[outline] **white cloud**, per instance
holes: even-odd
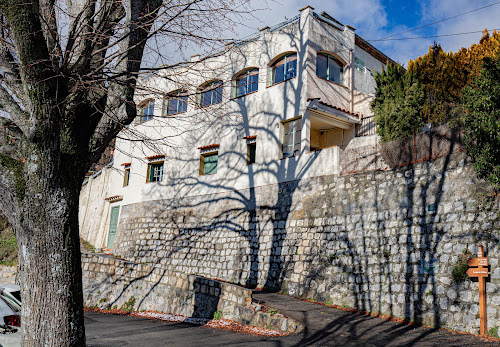
[[[441,23],[437,25],[437,35],[442,35],[475,31],[481,31],[485,29],[500,29],[500,3],[481,10]],[[437,20],[450,17],[482,7],[498,1],[491,1],[449,0],[431,0],[423,14],[423,18],[427,20]],[[435,38],[440,43],[445,50],[456,52],[462,47],[468,47],[474,43],[478,43],[482,35],[480,32],[475,34]]]

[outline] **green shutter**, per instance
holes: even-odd
[[[213,155],[204,156],[204,174],[213,174],[217,173],[217,168],[218,154],[211,154]]]
[[[119,213],[120,206],[116,206],[111,208],[111,212],[109,229],[107,247],[110,248],[114,242],[117,228]]]

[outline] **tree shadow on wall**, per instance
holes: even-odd
[[[169,264],[188,272],[197,266],[203,266],[203,260],[216,265],[216,269],[204,269],[203,275],[213,277],[235,268],[236,275],[224,274],[224,278],[250,287],[261,286],[278,290],[291,258],[282,254],[285,241],[287,237],[286,226],[293,203],[294,192],[299,188],[299,182],[317,159],[319,153],[305,153],[305,148],[301,148],[301,155],[280,160],[266,155],[267,149],[263,149],[259,164],[247,165],[243,171],[229,164],[246,162],[246,154],[235,145],[235,149],[223,148],[219,156],[219,166],[229,166],[222,179],[212,181],[204,176],[180,177],[166,177],[165,185],[178,193],[165,199],[159,191],[156,197],[161,201],[145,204],[148,216],[154,220],[168,220],[168,224],[162,226],[167,232],[159,232],[169,237],[158,244],[141,245],[141,240],[136,240],[135,249],[128,253],[117,248],[116,252],[135,260],[143,259],[156,264]],[[257,134],[259,138],[270,138],[276,150],[272,150],[273,155],[279,156],[281,145],[278,128],[283,120],[298,116],[301,105],[300,92],[303,88],[303,76],[305,64],[309,63],[305,58],[305,50],[297,47],[306,45],[301,35],[297,41],[289,34],[290,45],[300,52],[298,61],[304,65],[297,68],[298,75],[292,80],[275,87],[282,92],[283,108],[280,112],[255,114],[251,117],[241,116],[248,114],[246,99],[252,96],[235,99],[233,107],[227,116],[233,116],[231,125],[226,121],[212,124],[222,136],[231,136],[238,139]],[[240,246],[240,251],[226,270],[219,254],[226,252],[226,245],[218,241],[223,231],[232,233],[245,241]],[[267,202],[257,201],[256,188],[233,190],[239,185],[252,187],[260,184],[254,180],[264,177],[270,182],[286,181],[270,188],[275,196],[266,196]],[[198,159],[186,159],[180,156],[175,159],[182,172],[197,170]],[[273,109],[276,96],[260,99],[263,109]],[[228,192],[205,195],[203,199],[188,199],[183,196],[196,196],[201,191],[214,191]],[[207,209],[207,216],[193,216],[190,211]],[[263,42],[263,51],[272,51],[267,42]],[[217,212],[212,214],[211,205],[217,206]],[[259,118],[265,120],[264,125],[255,121]],[[230,237],[233,246],[239,239]],[[120,243],[120,237],[118,233],[116,245]],[[209,144],[218,141],[207,139]],[[200,248],[200,242],[206,244]],[[213,242],[206,242],[211,237]]]
[[[493,249],[498,249],[499,236],[494,234],[492,227],[482,234],[474,231],[470,226],[476,224],[478,211],[471,220],[470,213],[467,217],[468,227],[462,226],[465,221],[460,215],[460,211],[481,209],[477,206],[465,206],[471,202],[464,203],[459,201],[451,205],[453,189],[458,192],[464,187],[453,186],[448,176],[450,170],[463,171],[467,160],[464,154],[457,153],[456,148],[459,144],[459,134],[457,128],[448,134],[444,140],[449,142],[448,150],[441,158],[415,165],[397,168],[392,172],[346,176],[343,182],[350,182],[353,187],[363,187],[362,178],[367,179],[371,183],[363,191],[363,200],[359,201],[355,193],[336,192],[331,201],[347,200],[343,210],[336,214],[337,221],[341,219],[337,234],[329,241],[326,234],[323,238],[326,251],[320,252],[308,260],[314,271],[310,271],[305,283],[303,296],[321,301],[340,301],[360,311],[380,312],[402,318],[406,322],[422,322],[437,327],[443,325],[443,313],[447,321],[449,313],[441,312],[450,305],[471,305],[457,298],[449,300],[444,290],[448,281],[452,282],[451,269],[453,262],[453,252],[461,253],[463,248],[470,248],[480,241],[485,242]],[[341,299],[335,292],[337,286],[346,286],[349,291],[348,298]],[[446,258],[439,259],[443,253],[444,242],[453,243],[452,254],[446,254]],[[428,158],[433,157],[435,148],[430,137]],[[488,192],[487,187],[484,192],[470,191],[471,195],[477,197]],[[358,201],[356,209],[351,210],[349,202]],[[479,183],[469,189],[484,189],[483,184]],[[317,290],[321,283],[326,283],[326,289]],[[328,233],[328,227],[324,226],[322,231]],[[374,235],[366,231],[375,229]],[[445,214],[457,209],[457,213]],[[457,283],[453,286],[458,293]],[[496,205],[490,204],[490,210]]]

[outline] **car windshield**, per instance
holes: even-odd
[[[7,304],[12,310],[16,311],[20,311],[21,309],[21,308],[13,297],[7,293],[4,292],[0,294],[0,296]]]
[[[9,293],[13,296],[20,302],[22,301],[21,298],[20,291],[14,291]]]

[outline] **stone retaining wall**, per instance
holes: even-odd
[[[86,306],[104,308],[102,309],[119,308],[137,311],[148,310],[199,318],[212,318],[216,311],[220,311],[223,318],[230,319],[243,324],[269,328],[290,332],[295,332],[300,325],[292,319],[279,315],[262,312],[260,305],[252,304],[251,290],[228,283],[193,275],[188,275],[167,270],[160,267],[129,262],[109,256],[83,253],[82,258],[84,293],[84,302]]]
[[[232,192],[179,199],[153,201],[123,206],[112,252],[137,262],[160,265],[169,269],[251,286],[260,286],[311,299],[404,318],[463,331],[478,332],[478,282],[456,282],[451,274],[460,254],[467,248],[475,254],[478,242],[484,246],[491,265],[491,275],[487,285],[488,325],[492,327],[500,325],[500,271],[498,267],[500,234],[499,197],[493,194],[486,183],[477,179],[463,152],[391,171],[379,171],[343,176],[326,176]]]
[[[0,283],[5,284],[15,284],[16,277],[17,271],[17,267],[15,266],[4,266],[0,265]]]

